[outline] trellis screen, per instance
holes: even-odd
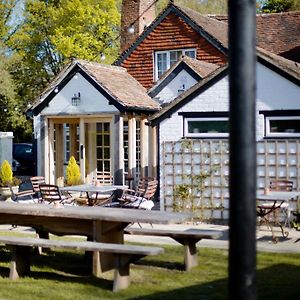
[[[196,217],[202,220],[217,219],[224,220],[228,219],[229,205],[229,147],[228,140],[199,140],[193,139],[189,140],[185,140],[174,142],[164,142],[161,147],[160,182],[160,201],[163,209],[167,210],[184,211],[193,211]],[[265,140],[257,142],[257,187],[261,189],[268,185],[270,180],[277,178],[293,180],[294,184],[294,189],[299,190],[300,170],[300,147],[299,140]],[[291,204],[296,208],[297,202]]]

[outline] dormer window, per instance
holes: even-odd
[[[171,66],[179,60],[182,55],[185,55],[194,58],[196,58],[196,49],[178,49],[180,50],[175,50],[159,51],[155,52],[155,76],[154,74],[155,81],[159,79]]]

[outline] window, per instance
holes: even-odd
[[[179,50],[159,51],[155,53],[155,80],[157,80],[175,63],[179,60],[182,55],[186,55],[193,58],[196,58],[196,49],[183,49]]]
[[[300,116],[270,116],[266,116],[265,118],[266,130],[266,136],[273,137],[299,137],[300,135]]]
[[[110,142],[110,123],[108,122],[103,122],[101,123],[97,123],[96,126],[97,130],[96,135],[96,140],[97,162],[97,171],[100,172],[110,172],[111,170],[111,163]]]
[[[187,137],[228,137],[229,131],[229,122],[227,117],[218,117],[216,118],[210,117],[208,118],[185,118],[184,126],[185,130],[184,130],[186,138]]]

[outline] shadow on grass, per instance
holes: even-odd
[[[300,291],[299,278],[300,270],[300,266],[285,264],[280,264],[257,271],[257,299],[274,300],[299,299]],[[192,300],[197,299],[204,300],[208,299],[221,300],[229,299],[228,292],[228,279],[221,279],[196,285],[192,285],[164,292],[156,292],[150,295],[128,298],[128,300],[132,300],[136,299],[143,300],[168,300],[179,299]]]
[[[201,264],[196,269],[194,273],[193,278],[190,282],[184,280],[184,276],[185,272],[179,273],[167,272],[161,280],[165,278],[166,282],[162,282],[161,288],[157,282],[155,290],[164,289],[164,291],[151,291],[151,285],[147,287],[146,283],[132,282],[128,290],[128,295],[125,299],[154,300],[171,300],[180,298],[186,300],[201,299],[199,300],[213,299],[220,300],[229,299],[227,287],[228,285],[227,278],[223,278],[211,281],[205,278],[205,273],[199,273],[201,270]],[[91,276],[91,263],[87,262],[86,258],[83,254],[54,251],[49,254],[32,257],[32,265],[30,277],[37,280],[42,279],[53,281],[76,283],[87,285],[94,286],[102,290],[112,290],[112,281],[104,278],[95,278]],[[263,262],[267,266],[257,271],[257,299],[272,300],[298,299],[300,294],[299,276],[300,272],[300,264],[277,263],[275,258],[275,264],[269,266]],[[162,257],[163,261],[143,259],[139,261],[136,267],[138,268],[142,265],[153,267],[172,269],[182,269],[184,265],[176,261],[172,262],[165,262],[166,257]],[[10,259],[10,252],[0,249],[1,261],[9,263]],[[0,276],[8,277],[9,273],[9,267],[0,267]],[[150,290],[146,296],[137,291],[145,288]],[[169,285],[170,280],[178,280],[178,283]],[[172,249],[173,251],[168,253],[176,252],[177,248]],[[214,261],[213,255],[210,259]],[[36,267],[40,270],[36,272]],[[174,289],[174,285],[179,287]],[[151,272],[151,269],[145,272]],[[216,264],[214,268],[218,267]]]

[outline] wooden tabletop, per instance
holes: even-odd
[[[150,210],[115,208],[100,207],[74,206],[63,206],[63,205],[56,207],[54,205],[44,204],[27,204],[11,202],[0,202],[0,215],[7,214],[25,216],[31,216],[65,218],[87,220],[95,220],[117,222],[125,222],[129,223],[134,222],[160,224],[169,224],[182,223],[190,219],[192,215],[185,213],[178,213]],[[3,224],[1,218],[0,219],[0,223]]]

